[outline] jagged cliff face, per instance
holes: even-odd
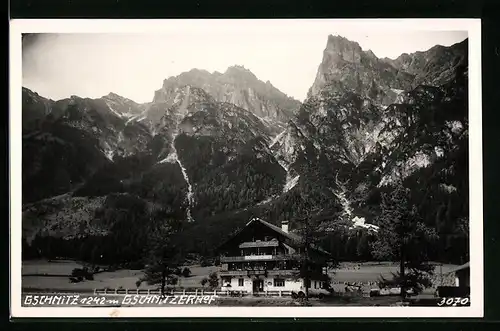
[[[342,37],[329,36],[323,59],[318,69],[318,74],[307,99],[299,112],[298,117],[302,126],[323,150],[342,163],[358,165],[373,153],[379,153],[383,149],[393,149],[394,140],[402,133],[402,114],[406,114],[410,108],[416,112],[410,116],[423,116],[427,105],[435,105],[441,102],[447,102],[459,96],[449,96],[443,99],[446,90],[451,88],[450,84],[462,84],[466,76],[467,56],[467,41],[448,47],[436,46],[425,52],[418,52],[411,54],[404,54],[394,60],[379,59],[370,51],[363,51],[359,45]]]
[[[329,35],[323,58],[318,70],[316,78],[309,92],[309,96],[317,95],[327,84],[330,91],[351,91],[371,100],[379,105],[386,106],[395,102],[397,97],[401,92],[410,90],[421,84],[437,86],[444,84],[452,78],[457,67],[463,64],[467,53],[467,43],[462,42],[450,47],[436,46],[424,52],[418,52],[410,54],[404,54],[394,60],[377,58],[373,52],[362,50],[358,43],[350,41],[343,37]]]
[[[457,68],[466,63],[468,50],[468,42],[461,42],[450,47],[446,47],[439,45],[433,47],[427,51],[423,52],[417,52],[410,54],[404,54],[393,60],[385,58],[381,60],[400,70],[415,76],[411,85],[415,87],[421,84],[424,85],[439,86],[444,84],[453,79]]]
[[[231,103],[246,110],[250,111],[258,117],[279,122],[286,122],[294,113],[298,108],[300,103],[296,100],[287,96],[276,88],[269,82],[264,83],[248,70],[240,66],[234,66],[229,68],[222,74],[216,72],[212,74],[203,70],[194,69],[188,72],[183,73],[176,77],[171,77],[165,80],[161,89],[155,92],[154,103],[162,103],[171,104],[175,98],[177,88],[187,85],[203,89],[217,101]]]
[[[329,35],[327,45],[324,51],[322,63],[319,66],[316,78],[309,92],[309,96],[317,95],[327,85],[338,91],[350,91],[368,97],[378,103],[383,105],[387,105],[393,102],[401,90],[409,89],[414,76],[395,67],[379,59],[370,51],[363,51],[358,43],[350,41],[343,37]]]
[[[147,104],[139,104],[127,98],[122,97],[112,92],[107,95],[101,98],[112,112],[121,117],[127,118],[131,118],[140,114],[146,109]]]
[[[31,201],[70,191],[74,189],[99,168],[113,162],[118,157],[125,157],[139,153],[146,149],[151,137],[147,127],[136,122],[128,122],[129,113],[119,107],[115,98],[114,109],[108,105],[109,99],[104,98],[96,99],[85,99],[77,97],[55,101],[44,98],[29,90],[23,88],[23,184],[24,190],[23,201]]]
[[[96,190],[104,194],[110,193],[105,189],[99,189],[101,182],[108,186],[110,182],[101,178],[120,176],[119,182],[113,177],[112,191],[124,181],[128,185],[142,185],[128,177],[132,174],[128,169],[132,159],[141,159],[140,169],[155,176],[169,172],[176,178],[182,177],[186,185],[181,191],[188,189],[192,208],[200,193],[195,184],[204,188],[212,185],[210,176],[196,175],[214,167],[213,174],[221,179],[220,171],[234,171],[234,164],[242,167],[246,161],[270,164],[268,171],[283,172],[268,147],[277,127],[274,122],[259,117],[251,111],[226,102],[220,102],[201,88],[185,85],[173,89],[167,101],[156,98],[155,102],[141,105],[113,93],[98,99],[88,99],[73,97],[55,102],[41,97],[27,89],[23,89],[26,133],[23,139],[25,150],[32,152],[24,164],[25,186],[38,186],[40,191],[32,196],[29,190],[24,191],[29,202],[74,189],[95,194]],[[64,178],[65,184],[52,190],[50,185],[40,185],[41,175],[50,169],[59,169],[59,177]],[[86,160],[81,162],[81,167],[75,167],[72,160],[79,159],[76,154],[79,148]],[[82,170],[68,177],[61,172],[75,171],[67,166]],[[58,160],[70,160],[59,167],[49,166]],[[281,185],[282,178],[278,175],[276,189]],[[61,157],[49,160],[55,153],[60,153]],[[69,149],[60,151],[59,143]],[[169,185],[172,179],[167,179],[163,185]],[[140,180],[150,175],[139,175]],[[181,208],[185,208],[185,203],[180,203]],[[44,144],[44,148],[38,148],[39,144]],[[214,199],[210,195],[204,199]],[[236,191],[240,184],[233,187]]]
[[[464,156],[467,152],[467,40],[450,47],[436,46],[427,51],[401,55],[397,60],[379,59],[372,53],[362,51],[358,44],[341,37],[330,36],[314,84],[297,115],[296,124],[288,126],[291,131],[297,125],[301,134],[315,150],[316,157],[309,157],[309,166],[301,168],[300,177],[305,177],[310,173],[310,169],[317,168],[317,159],[324,163],[323,178],[333,173],[340,178],[328,186],[342,204],[344,216],[348,215],[351,220],[377,212],[377,204],[370,206],[376,193],[390,188],[396,182],[419,182],[413,186],[415,191],[428,189],[420,186],[425,182],[435,185],[434,197],[440,195],[450,214],[457,213],[457,218],[467,216],[458,201],[467,199],[467,162]],[[305,143],[295,138],[295,143],[285,149],[295,151]],[[443,213],[444,207],[440,205],[438,213]],[[419,201],[418,204],[433,203]],[[429,210],[437,211],[433,206]],[[448,224],[452,221],[448,215]]]
[[[344,164],[358,165],[364,160],[366,156],[375,151],[378,135],[383,125],[381,121],[383,110],[369,99],[364,99],[358,94],[350,92],[339,94],[334,90],[325,87],[318,95],[309,98],[299,112],[299,122],[303,128],[309,132],[308,136],[315,141],[316,146],[331,157]]]

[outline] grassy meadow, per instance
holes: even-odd
[[[56,260],[52,261],[42,260],[31,260],[22,262],[22,287],[24,291],[66,291],[85,292],[107,288],[113,289],[117,288],[132,289],[137,288],[136,281],[143,277],[143,271],[137,270],[122,269],[111,272],[99,272],[94,275],[94,280],[87,280],[77,283],[70,283],[69,278],[73,269],[82,268],[84,264],[70,260]],[[347,262],[341,264],[331,275],[335,292],[343,292],[345,288],[344,282],[364,283],[363,290],[368,292],[371,287],[376,287],[376,285],[368,285],[367,282],[377,282],[381,276],[388,278],[394,272],[398,271],[398,264],[387,262],[375,262],[355,263]],[[214,266],[202,267],[198,265],[189,266],[191,273],[191,277],[180,277],[177,287],[201,287],[201,280],[219,268]],[[444,274],[455,266],[453,265],[443,265],[441,270]],[[142,283],[139,288],[145,289],[158,287]],[[439,266],[435,271],[439,273]]]

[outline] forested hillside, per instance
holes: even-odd
[[[434,47],[427,51],[403,55],[396,60],[378,59],[371,51],[363,51],[358,44],[338,36],[330,36],[315,80],[304,103],[291,99],[268,82],[264,83],[243,67],[231,67],[223,74],[196,70],[166,79],[151,103],[139,104],[113,93],[98,99],[73,98],[57,101],[49,100],[23,87],[23,253],[25,257],[60,256],[112,264],[142,264],[153,223],[159,220],[179,220],[183,230],[176,233],[180,251],[186,256],[212,257],[218,245],[255,215],[275,224],[289,219],[292,232],[301,227],[300,218],[312,214],[325,235],[320,244],[340,260],[374,260],[372,244],[376,241],[383,211],[383,197],[401,187],[407,188],[409,204],[423,225],[438,232],[438,239],[430,244],[431,260],[458,263],[468,260],[468,67],[467,40],[449,47]]]

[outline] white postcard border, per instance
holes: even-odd
[[[116,20],[67,19],[69,20],[11,20],[10,25],[10,172],[9,180],[10,190],[10,312],[12,317],[171,317],[179,318],[200,317],[352,317],[360,318],[369,317],[404,317],[484,317],[483,289],[483,244],[482,133],[481,72],[481,21],[477,19],[367,19],[327,20],[323,19],[303,20]],[[159,33],[185,31],[195,31],[201,27],[215,31],[222,29],[227,30],[230,24],[240,29],[284,29],[288,31],[314,29],[321,24],[326,25],[331,24],[338,28],[361,30],[365,29],[385,31],[397,30],[468,31],[469,45],[469,179],[470,223],[471,307],[264,307],[196,307],[192,306],[155,308],[146,307],[128,308],[71,308],[21,307],[21,290],[22,180],[22,114],[21,109],[22,101],[22,72],[21,33]]]

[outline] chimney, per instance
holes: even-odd
[[[288,221],[282,221],[281,227],[282,231],[283,231],[287,233],[288,233],[289,229],[288,225]]]

